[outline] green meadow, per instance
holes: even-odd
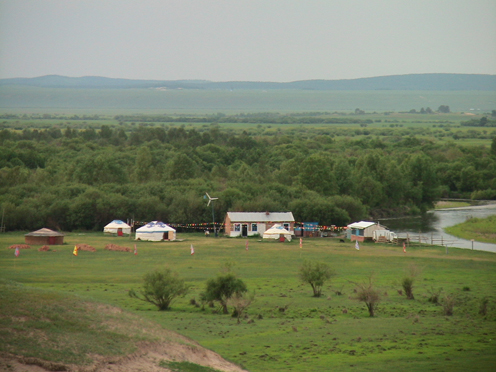
[[[483,242],[490,243],[496,243],[496,216],[490,216],[486,218],[471,218],[464,222],[447,228],[446,229],[447,232],[458,237],[469,240],[472,239]]]
[[[363,243],[357,251],[353,243],[327,238],[304,239],[301,250],[297,239],[291,242],[261,241],[255,238],[246,239],[208,238],[198,233],[179,233],[177,242],[136,242],[127,238],[109,237],[99,233],[68,233],[63,246],[52,246],[49,252],[38,252],[38,246],[22,250],[17,258],[10,246],[24,243],[23,233],[0,234],[0,278],[20,283],[33,290],[49,291],[61,296],[76,295],[80,298],[122,308],[128,313],[186,336],[250,371],[350,371],[402,370],[407,371],[491,371],[496,363],[496,310],[494,293],[496,286],[496,257],[493,253],[450,248],[448,255],[443,247],[423,246],[408,246],[405,254],[400,246]],[[218,315],[217,308],[194,306],[208,279],[214,277],[226,262],[235,263],[234,271],[257,296],[240,325],[229,315]],[[172,268],[191,286],[190,293],[174,302],[171,310],[160,312],[154,306],[130,298],[127,293],[131,289],[139,289],[145,273],[166,266]],[[321,261],[330,265],[337,275],[325,284],[322,297],[314,299],[310,285],[298,281],[298,269],[303,260]],[[371,319],[364,304],[355,300],[354,285],[371,277],[382,295],[375,317]],[[414,300],[407,300],[402,291],[401,281],[412,263],[423,270],[414,283]],[[138,253],[107,251],[103,249],[108,242],[133,248],[136,243]],[[442,302],[446,295],[456,299],[453,316],[444,316]],[[75,244],[87,244],[97,248],[96,252],[80,251],[77,257],[72,254]],[[436,292],[440,293],[440,304],[429,302],[429,298]],[[118,353],[125,353],[129,344],[116,345]],[[479,313],[484,299],[488,300],[485,315]],[[87,320],[89,310],[75,306]],[[116,342],[102,330],[102,337],[108,337],[110,343]],[[6,350],[5,341],[0,340],[0,350]],[[195,255],[190,254],[190,245],[195,247]],[[1,299],[8,299],[4,292]]]

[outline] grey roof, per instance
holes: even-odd
[[[65,235],[47,228],[43,228],[41,229],[24,235],[27,236],[63,236]]]
[[[232,222],[295,222],[292,212],[226,212]]]

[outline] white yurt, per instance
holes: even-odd
[[[147,224],[136,230],[136,240],[156,241],[169,240],[176,240],[176,230],[164,223],[160,221],[152,221]]]
[[[119,236],[123,236],[125,234],[129,235],[131,232],[131,227],[126,223],[120,220],[114,220],[104,227],[104,233],[107,234],[115,234]]]
[[[291,241],[292,237],[292,234],[281,225],[279,224],[274,224],[270,229],[266,230],[263,234],[263,238],[266,239],[279,239],[282,237],[289,241]]]

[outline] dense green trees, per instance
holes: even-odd
[[[142,221],[159,220],[181,224],[197,224],[211,221],[211,212],[202,197],[208,191],[220,198],[214,206],[217,223],[222,221],[227,210],[246,211],[292,211],[297,221],[317,221],[323,225],[342,225],[365,218],[379,209],[384,214],[389,210],[420,210],[428,208],[441,196],[489,197],[496,194],[496,172],[495,139],[491,148],[474,146],[464,147],[457,144],[435,145],[421,136],[415,136],[416,129],[394,128],[381,129],[381,138],[369,135],[356,140],[352,136],[338,140],[333,136],[344,129],[279,129],[256,127],[251,130],[222,129],[216,124],[204,124],[202,128],[150,123],[89,126],[78,120],[74,127],[17,130],[5,128],[0,131],[0,204],[5,211],[5,222],[8,230],[48,227],[65,230],[84,229],[101,229],[109,220],[131,218]],[[296,121],[299,117],[289,116],[285,120]],[[247,122],[255,121],[254,117],[246,116]]]

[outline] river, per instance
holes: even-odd
[[[473,217],[480,218],[485,218],[492,215],[496,215],[496,204],[490,204],[486,205],[462,207],[430,211],[419,217],[394,218],[378,220],[381,224],[386,226],[392,231],[396,232],[400,238],[408,236],[412,242],[420,242],[429,244],[442,245],[448,248],[452,247],[488,251],[496,253],[496,244],[485,243],[458,238],[445,232],[444,228],[464,222],[468,219]]]

